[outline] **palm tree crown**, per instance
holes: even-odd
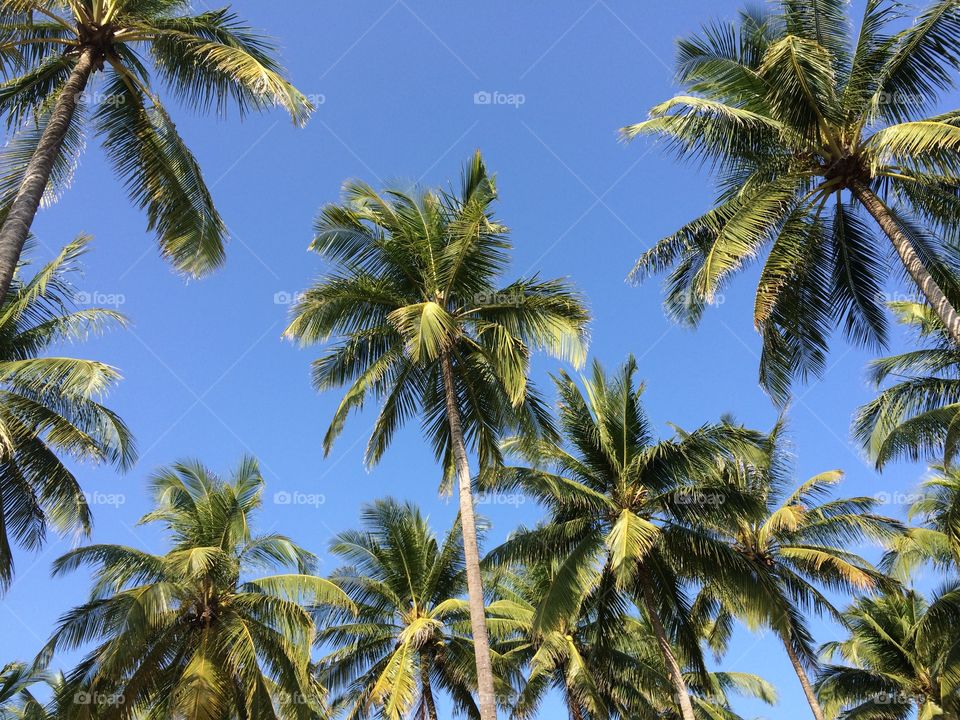
[[[923,597],[914,591],[901,593],[887,593],[879,597],[858,599],[844,614],[845,623],[850,629],[849,637],[842,641],[828,643],[821,649],[826,658],[837,656],[849,664],[826,666],[818,684],[818,692],[826,708],[845,720],[866,720],[870,718],[888,718],[892,720],[905,720],[910,717],[951,719],[960,717],[960,694],[957,690],[958,655],[955,632],[923,633],[929,609]]]
[[[131,466],[136,456],[132,435],[119,417],[100,402],[101,396],[120,379],[117,369],[97,361],[43,355],[51,346],[64,341],[77,341],[126,321],[117,312],[95,307],[77,309],[74,302],[77,291],[68,282],[89,239],[80,237],[28,280],[16,277],[0,308],[0,503],[0,588],[9,584],[13,573],[12,542],[34,549],[43,544],[48,526],[62,533],[76,531],[89,534],[92,518],[88,502],[72,471],[64,463],[62,458],[111,464],[122,469]]]
[[[770,582],[764,587],[773,594],[751,591],[749,597],[738,597],[720,584],[708,586],[698,599],[697,611],[709,610],[713,603],[720,608],[719,615],[711,618],[711,641],[716,650],[725,647],[733,615],[739,615],[751,628],[770,627],[780,637],[816,719],[825,718],[812,687],[806,670],[817,667],[816,652],[806,618],[812,614],[842,619],[824,591],[851,593],[874,591],[889,584],[885,575],[850,549],[851,545],[868,541],[892,541],[899,537],[903,529],[900,523],[875,513],[877,499],[870,497],[832,498],[831,491],[842,478],[841,471],[828,471],[810,478],[791,492],[777,472],[790,466],[780,458],[782,451],[778,427],[771,437],[771,459],[766,472],[750,476],[749,490],[763,500],[766,509],[762,517],[745,519],[736,524],[717,527],[716,533],[728,537],[732,547],[751,563],[759,575],[768,577]]]
[[[680,664],[674,659],[673,642],[706,678],[696,629],[690,624],[685,585],[689,580],[722,577],[723,581],[751,587],[756,580],[747,563],[708,529],[712,525],[736,524],[743,516],[758,512],[756,502],[728,479],[726,469],[761,460],[764,436],[724,422],[705,426],[689,433],[679,431],[675,439],[656,442],[634,381],[636,364],[632,357],[610,378],[596,362],[583,390],[565,373],[555,380],[560,396],[559,423],[563,440],[519,438],[507,446],[532,464],[525,467],[506,467],[494,481],[499,488],[515,487],[531,494],[547,507],[550,519],[542,527],[517,534],[490,555],[492,561],[546,562],[559,557],[562,562],[545,600],[538,608],[534,626],[546,631],[570,616],[590,587],[603,581],[641,606],[657,636],[685,719],[694,714]],[[676,637],[668,637],[664,625],[674,629]]]
[[[70,713],[86,718],[94,709],[83,698],[116,698],[100,703],[121,719],[149,711],[149,717],[229,718],[242,717],[313,720],[321,710],[322,692],[309,674],[310,650],[316,631],[309,611],[317,604],[328,602],[350,607],[350,600],[332,583],[308,573],[315,558],[283,535],[254,535],[250,526],[260,502],[263,483],[256,461],[246,458],[238,466],[228,483],[194,461],[159,470],[150,480],[156,506],[141,522],[160,522],[169,534],[170,550],[161,556],[119,545],[90,545],[68,553],[57,560],[53,571],[58,575],[88,564],[95,568],[91,600],[65,614],[44,653],[98,643],[70,675],[65,701]],[[293,571],[251,579],[250,573],[267,568],[289,568]]]
[[[870,366],[870,379],[878,387],[882,387],[876,398],[858,410],[854,420],[854,433],[880,470],[893,459],[903,458],[952,461],[960,447],[956,420],[960,415],[960,350],[945,331],[943,324],[928,306],[918,302],[901,301],[890,304],[898,320],[912,330],[916,346],[906,352],[874,360]],[[883,387],[889,380],[894,380],[893,384]]]
[[[892,243],[906,271],[941,318],[955,342],[960,342],[960,317],[946,299],[954,284],[942,265],[943,243],[957,238],[960,203],[957,190],[960,113],[929,115],[940,91],[953,87],[960,62],[960,8],[954,0],[936,0],[900,33],[893,30],[904,19],[899,2],[869,0],[858,33],[852,33],[844,0],[780,1],[776,13],[743,12],[739,23],[716,23],[679,44],[678,77],[688,92],[653,108],[650,119],[623,129],[624,137],[661,136],[680,156],[707,162],[719,173],[719,197],[713,209],[655,245],[638,260],[633,279],[670,268],[667,305],[675,315],[694,323],[730,277],[766,252],[755,299],[755,323],[763,339],[761,380],[779,401],[786,398],[792,376],[822,372],[831,328],[842,323],[849,338],[859,343],[882,344],[887,336],[881,289],[890,263],[866,212]]]
[[[358,181],[346,185],[344,204],[325,207],[318,220],[313,248],[333,266],[331,273],[303,294],[286,334],[306,344],[339,339],[313,366],[314,385],[320,390],[349,386],[323,441],[328,453],[351,411],[371,396],[382,402],[366,452],[368,464],[378,462],[399,426],[417,414],[436,454],[443,461],[445,480],[457,477],[472,629],[476,654],[482,720],[495,720],[497,700],[484,618],[482,585],[468,450],[475,449],[482,469],[500,463],[499,441],[506,430],[517,427],[532,435],[549,426],[549,413],[527,379],[531,349],[543,349],[578,364],[585,355],[587,313],[579,297],[565,281],[522,278],[504,286],[498,283],[509,261],[508,229],[493,217],[496,188],[478,151],[465,167],[459,192],[390,188],[381,193]]]
[[[0,161],[0,205],[5,219],[0,234],[0,294],[7,288],[9,264],[16,262],[42,196],[54,194],[66,186],[89,123],[102,139],[104,149],[126,186],[134,203],[147,211],[150,229],[156,231],[162,255],[182,271],[198,276],[218,266],[223,260],[226,230],[194,159],[156,93],[153,80],[159,80],[176,99],[197,110],[224,112],[232,101],[242,113],[275,105],[287,109],[297,124],[305,122],[313,106],[285,78],[269,41],[249,29],[229,8],[191,14],[188,0],[0,0],[0,69],[6,79],[0,86],[0,112],[15,135]],[[94,88],[91,80],[102,73],[102,82]]]
[[[363,508],[363,530],[339,533],[331,542],[331,552],[350,563],[334,571],[329,578],[348,594],[358,607],[356,615],[335,607],[320,615],[318,642],[331,645],[336,649],[319,662],[319,681],[333,693],[332,708],[350,718],[382,717],[394,720],[412,716],[437,720],[436,689],[449,693],[456,706],[471,718],[479,715],[471,694],[476,682],[466,600],[461,599],[466,588],[459,522],[442,539],[438,539],[416,506],[386,498]]]

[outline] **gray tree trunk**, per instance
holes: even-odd
[[[21,184],[0,230],[0,298],[5,297],[10,285],[35,216],[47,188],[53,167],[74,116],[78,97],[85,89],[95,65],[94,50],[87,48],[81,52],[73,69],[58,98],[52,113],[35,152],[28,164]]]
[[[942,322],[952,340],[960,346],[960,316],[925,267],[908,237],[901,228],[880,198],[867,185],[855,180],[851,185],[851,190],[855,196],[875,220],[891,242],[912,279]]]
[[[694,710],[687,686],[683,678],[682,671],[675,657],[668,637],[657,610],[655,600],[649,583],[643,582],[643,598],[646,612],[657,639],[658,645],[665,660],[683,720],[695,720]]]
[[[448,423],[450,428],[452,450],[454,458],[459,488],[459,502],[464,548],[470,618],[475,652],[481,720],[496,720],[497,708],[488,634],[486,625],[484,597],[480,567],[480,560],[470,470],[463,432],[460,412],[457,402],[452,364],[449,355],[444,353],[441,360]]]
[[[430,677],[431,658],[426,652],[420,652],[420,669],[423,701],[429,718],[429,720],[438,720],[438,716],[432,689]]]
[[[818,699],[808,678],[806,671],[788,639],[784,639],[783,643],[792,665],[799,679],[806,698],[816,720],[824,720],[824,715]]]

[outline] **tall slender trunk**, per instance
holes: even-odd
[[[445,352],[441,358],[447,415],[451,436],[451,442],[459,488],[459,502],[465,557],[469,609],[475,652],[481,720],[496,720],[497,710],[488,634],[486,625],[484,597],[480,567],[480,560],[469,463],[466,450],[460,412],[457,401],[452,363],[449,355]]]
[[[926,268],[917,253],[910,239],[903,231],[899,224],[879,197],[866,185],[859,181],[853,181],[850,187],[854,195],[867,210],[890,240],[909,274],[919,289],[942,322],[953,341],[960,346],[960,316]]]
[[[824,720],[824,714],[805,670],[789,639],[784,639],[783,643],[788,656],[799,679],[808,703],[816,720]]]
[[[688,689],[682,675],[682,670],[673,653],[670,642],[657,610],[651,586],[648,582],[641,581],[645,609],[657,639],[658,645],[665,660],[683,720],[695,720],[693,707]]]
[[[96,64],[95,51],[91,48],[85,48],[81,52],[69,77],[62,89],[37,147],[26,168],[24,176],[0,230],[0,298],[5,297],[10,285],[33,221],[49,182],[53,167],[75,113],[78,97],[84,90]]]
[[[423,701],[426,708],[429,720],[438,720],[438,716],[434,698],[432,691],[432,687],[430,678],[431,658],[426,652],[420,652],[420,669]]]

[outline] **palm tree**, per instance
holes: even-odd
[[[662,240],[640,258],[632,275],[635,280],[672,267],[666,304],[675,315],[694,323],[730,277],[767,251],[756,295],[754,321],[764,340],[760,379],[778,400],[785,400],[792,376],[822,372],[831,328],[842,322],[849,338],[858,343],[881,344],[887,335],[881,288],[889,264],[884,245],[877,242],[875,227],[888,237],[904,269],[944,324],[954,342],[960,342],[960,317],[945,294],[955,290],[939,259],[945,242],[957,238],[960,202],[957,191],[960,112],[928,116],[939,92],[953,87],[960,64],[960,8],[955,0],[936,0],[909,23],[894,0],[868,0],[858,34],[851,31],[845,0],[779,1],[777,13],[743,12],[738,23],[716,23],[678,45],[678,74],[686,93],[652,108],[649,119],[622,129],[623,138],[651,135],[665,139],[678,156],[709,163],[719,175],[719,197],[713,209]]]
[[[346,184],[343,204],[324,207],[316,225],[316,236],[311,247],[333,266],[330,274],[304,293],[286,334],[305,344],[339,339],[312,367],[317,390],[349,386],[323,441],[328,454],[348,415],[370,395],[383,402],[365,453],[369,466],[379,461],[399,426],[416,414],[443,464],[446,480],[457,477],[471,620],[477,664],[481,718],[496,718],[496,699],[486,626],[468,451],[476,450],[481,469],[500,461],[499,440],[504,432],[519,427],[532,434],[549,421],[549,414],[527,378],[531,349],[543,349],[579,364],[585,355],[587,313],[579,297],[564,281],[523,278],[504,286],[497,285],[509,261],[508,231],[491,213],[497,191],[478,151],[464,169],[460,192],[390,188],[380,193],[359,181]]]
[[[443,689],[450,695],[458,709],[471,717],[480,716],[470,692],[476,685],[473,648],[470,640],[467,603],[461,598],[465,588],[463,553],[459,522],[440,540],[415,505],[384,498],[362,509],[363,530],[339,533],[331,542],[330,551],[350,564],[337,569],[329,578],[352,599],[358,608],[356,616],[347,609],[332,608],[319,615],[317,642],[331,645],[335,650],[319,662],[318,679],[334,695],[330,703],[335,713],[343,710],[348,718],[381,717],[392,720],[410,717],[437,719],[436,691]]]
[[[910,520],[922,520],[919,526],[910,528],[907,535],[893,547],[887,561],[898,577],[908,577],[919,562],[930,562],[939,569],[945,571],[960,571],[960,471],[953,466],[934,466],[934,475],[922,483],[920,492],[909,509]]]
[[[876,598],[861,598],[843,613],[851,635],[844,641],[827,643],[821,650],[826,657],[840,656],[847,665],[827,665],[817,684],[817,692],[825,707],[845,720],[881,718],[892,720],[906,720],[915,712],[919,718],[938,718],[954,720],[960,716],[960,694],[957,690],[958,655],[955,632],[923,638],[919,630],[928,611],[926,601],[917,592],[885,594]]]
[[[958,449],[957,420],[960,416],[960,351],[945,330],[943,324],[928,306],[914,302],[890,303],[897,318],[913,332],[920,347],[904,353],[876,360],[871,365],[871,380],[879,388],[892,377],[897,381],[882,390],[875,399],[859,410],[854,421],[854,433],[880,470],[893,459],[905,457],[915,460],[945,459],[948,464],[955,457]]]
[[[351,601],[332,583],[308,573],[314,557],[282,534],[255,535],[251,528],[264,485],[256,460],[244,458],[227,483],[197,462],[184,462],[159,470],[149,480],[156,506],[140,523],[160,522],[169,535],[170,549],[162,556],[119,545],[90,545],[67,553],[54,563],[55,576],[86,565],[95,568],[93,587],[89,601],[63,615],[43,655],[97,643],[68,676],[68,691],[62,700],[70,713],[84,719],[97,708],[75,698],[106,698],[107,716],[128,719],[142,713],[150,717],[180,717],[190,720],[254,717],[315,720],[323,693],[309,674],[310,648],[316,632],[310,612],[314,605],[327,602],[349,607]],[[284,569],[282,573],[251,579],[249,573],[268,568]]]
[[[46,720],[50,717],[46,705],[38,699],[32,690],[33,686],[44,683],[56,686],[56,677],[36,666],[21,662],[12,662],[0,669],[0,720]]]
[[[622,718],[658,720],[675,717],[675,704],[671,682],[649,625],[630,615],[621,595],[611,591],[609,574],[603,582],[584,587],[573,612],[548,629],[538,629],[534,618],[547,598],[561,564],[556,561],[497,571],[496,598],[488,607],[489,622],[496,647],[504,651],[504,660],[529,671],[522,679],[512,717],[518,720],[535,716],[547,690],[552,686],[564,696],[572,720]],[[776,690],[757,676],[740,673],[708,673],[709,685],[703,686],[697,672],[685,673],[697,712],[705,717],[737,719],[729,704],[728,692],[741,692],[771,703],[776,702]]]
[[[77,531],[88,535],[92,521],[89,504],[73,472],[64,464],[64,458],[97,463],[106,462],[124,470],[133,463],[136,455],[131,434],[120,418],[100,402],[102,395],[120,379],[117,369],[96,361],[43,355],[50,347],[65,341],[77,341],[125,322],[117,312],[95,307],[80,309],[74,308],[75,290],[68,283],[89,240],[82,237],[66,246],[54,260],[39,269],[30,280],[23,279],[23,264],[0,307],[0,502],[0,590],[7,588],[13,577],[12,541],[32,550],[44,543],[48,526],[61,533]]]
[[[506,468],[490,482],[500,489],[517,488],[531,494],[550,511],[544,526],[517,534],[489,555],[490,563],[560,561],[560,567],[533,621],[538,632],[551,629],[574,611],[585,587],[605,582],[643,609],[660,651],[684,720],[695,717],[683,666],[676,657],[676,645],[691,666],[706,679],[698,632],[691,623],[686,589],[689,581],[712,579],[745,590],[765,581],[752,572],[748,563],[708,528],[739,521],[760,511],[759,505],[727,478],[727,467],[749,465],[763,454],[764,436],[723,421],[657,443],[634,381],[636,364],[632,356],[613,377],[608,377],[597,362],[582,391],[566,373],[555,379],[560,398],[559,422],[563,440],[518,438],[507,447],[530,465]]]
[[[175,98],[199,110],[224,112],[232,99],[242,113],[275,105],[286,109],[298,125],[305,122],[312,108],[308,100],[285,79],[270,42],[245,26],[229,8],[190,15],[187,0],[0,0],[0,64],[6,79],[0,87],[0,112],[16,135],[0,163],[0,202],[4,220],[0,230],[0,296],[6,293],[36,212],[46,194],[64,187],[83,144],[87,97],[99,99],[90,117],[117,172],[122,177],[133,202],[147,211],[150,229],[156,231],[162,255],[178,269],[197,277],[221,264],[226,233],[199,168],[153,88],[151,76],[158,78]],[[104,77],[95,93],[91,84],[99,72]]]
[[[903,529],[900,523],[874,513],[877,499],[868,497],[830,498],[831,490],[842,478],[841,471],[829,471],[812,477],[791,492],[784,492],[785,484],[768,473],[761,475],[748,488],[767,505],[764,517],[716,528],[718,533],[728,535],[732,547],[754,566],[757,574],[769,576],[774,595],[765,597],[734,598],[722,587],[708,587],[700,599],[705,608],[715,603],[721,609],[713,621],[716,627],[727,628],[733,615],[741,614],[753,630],[761,626],[771,627],[781,640],[816,720],[826,720],[806,670],[817,667],[816,655],[806,618],[813,614],[842,618],[823,590],[848,593],[874,591],[888,584],[886,577],[863,558],[847,549],[850,545],[871,540],[889,541],[897,538]],[[776,432],[772,439],[771,452],[778,452]],[[770,468],[781,467],[780,461],[772,460]]]

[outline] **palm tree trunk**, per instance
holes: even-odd
[[[567,695],[567,700],[570,718],[570,720],[584,720],[584,714],[577,700],[568,692]]]
[[[62,89],[36,150],[28,164],[22,181],[0,230],[0,298],[5,297],[10,285],[33,221],[49,182],[52,169],[75,113],[78,97],[84,90],[96,64],[95,54],[93,48],[85,48],[80,54],[75,65]]]
[[[896,220],[882,201],[870,188],[861,182],[856,180],[851,183],[851,190],[855,196],[875,220],[891,242],[912,279],[942,322],[953,341],[960,346],[960,316],[923,264],[908,236],[903,231]]]
[[[441,358],[447,415],[451,436],[451,442],[459,488],[459,504],[465,556],[465,563],[468,591],[468,601],[476,661],[480,711],[480,720],[496,720],[497,713],[491,657],[485,615],[485,608],[480,567],[480,561],[470,471],[463,432],[461,417],[457,402],[453,370],[450,356],[445,352]]]
[[[688,689],[682,675],[682,671],[673,653],[670,642],[657,610],[651,586],[648,582],[640,581],[643,587],[642,591],[645,609],[657,639],[658,645],[666,663],[683,720],[695,720],[694,712]]]
[[[798,677],[806,698],[816,720],[824,720],[824,714],[804,668],[789,639],[784,639],[783,643],[789,658]]]
[[[427,653],[421,651],[420,656],[420,669],[423,701],[426,708],[429,720],[438,720],[438,716],[431,685],[430,674],[431,660]]]

